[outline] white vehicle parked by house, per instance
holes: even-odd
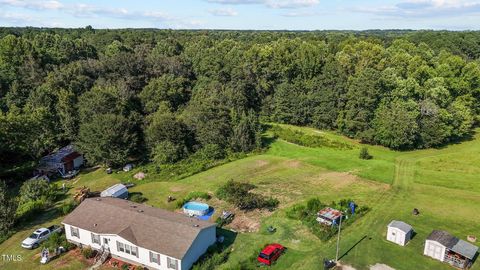
[[[42,228],[38,229],[32,233],[29,237],[24,240],[21,245],[24,248],[30,249],[34,249],[38,247],[41,243],[49,238],[52,234],[57,233],[61,233],[63,229],[63,227],[56,225],[54,225],[47,228]]]

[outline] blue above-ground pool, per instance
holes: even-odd
[[[209,212],[210,208],[208,204],[203,203],[199,202],[191,201],[192,202],[187,202],[183,207],[183,209],[184,213],[189,215],[192,216],[203,216],[207,214]]]

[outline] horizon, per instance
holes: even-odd
[[[353,1],[289,0],[188,0],[176,1],[172,0],[154,1],[147,0],[103,1],[99,3],[92,0],[75,1],[71,0],[0,0],[0,26],[5,27],[72,28],[82,28],[89,25],[96,29],[158,29],[193,30],[300,31],[352,31],[391,30],[480,31],[480,0],[391,0],[383,1],[375,0]]]

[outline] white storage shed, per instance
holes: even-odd
[[[387,228],[387,240],[402,246],[405,246],[407,243],[411,238],[413,233],[413,229],[412,226],[404,222],[400,221],[392,220],[394,221],[391,221]]]

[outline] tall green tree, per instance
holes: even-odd
[[[76,143],[80,151],[84,153],[87,160],[90,164],[101,164],[109,166],[118,166],[122,165],[129,160],[135,152],[139,140],[138,135],[135,131],[135,123],[121,115],[113,114],[96,114],[87,121],[81,123],[79,131],[78,139]]]

